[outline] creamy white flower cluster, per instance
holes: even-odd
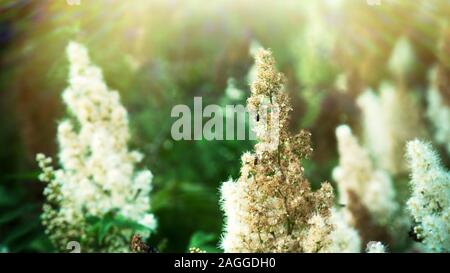
[[[425,133],[423,122],[420,115],[421,109],[415,98],[409,93],[399,89],[388,83],[383,83],[380,87],[379,95],[375,94],[373,90],[368,90],[358,97],[357,102],[362,112],[363,120],[363,129],[365,145],[374,157],[376,165],[394,175],[407,172],[407,167],[403,157],[405,143],[417,137],[423,137]]]
[[[388,64],[388,68],[392,76],[398,80],[403,81],[409,74],[410,76],[412,71],[416,64],[417,60],[414,51],[410,42],[406,37],[400,37],[395,44],[390,56]]]
[[[411,197],[407,203],[408,208],[417,224],[414,230],[418,237],[429,251],[434,252],[450,252],[450,172],[446,170],[441,166],[438,155],[434,152],[430,144],[425,143],[415,139],[407,144],[407,156],[411,172],[411,184],[413,192]]]
[[[434,128],[434,137],[437,142],[445,146],[448,153],[450,154],[450,107],[445,104],[441,94],[437,86],[437,72],[436,68],[431,71],[430,75],[430,79],[431,83],[427,93],[427,99],[428,103],[427,110],[427,115]]]
[[[357,98],[357,103],[362,112],[363,120],[363,125],[364,143],[370,152],[374,157],[376,166],[387,171],[392,175],[403,174],[407,172],[407,165],[403,157],[405,143],[417,137],[426,137],[426,132],[421,115],[422,111],[418,98],[413,95],[408,89],[407,83],[409,78],[413,75],[412,71],[417,59],[411,44],[407,38],[401,37],[396,43],[391,53],[388,64],[388,68],[393,80],[390,82],[384,82],[380,85],[378,94],[371,89],[368,89]]]
[[[152,173],[148,170],[136,171],[134,165],[141,161],[143,157],[139,152],[129,151],[127,145],[129,138],[127,110],[121,105],[118,92],[109,90],[103,79],[102,72],[99,68],[91,64],[87,50],[84,46],[75,42],[71,42],[66,49],[70,63],[69,87],[63,92],[63,99],[72,117],[61,122],[58,127],[59,156],[60,169],[54,170],[48,165],[52,162],[43,155],[38,155],[37,159],[43,171],[40,178],[48,183],[45,193],[49,202],[45,205],[43,219],[48,232],[58,246],[65,247],[66,242],[61,241],[68,236],[58,237],[58,232],[66,226],[70,228],[69,236],[82,238],[86,218],[91,216],[100,218],[108,213],[114,213],[147,227],[149,232],[155,229],[156,221],[153,215],[149,213],[149,194],[151,190]],[[123,232],[119,229],[115,233],[115,238],[102,249],[93,250],[126,251],[130,234]],[[121,244],[121,237],[127,238]]]
[[[346,216],[343,210],[332,209],[331,222],[333,226],[333,231],[329,234],[330,240],[330,244],[324,252],[333,253],[357,253],[361,251],[361,239],[357,231],[346,220]]]
[[[386,253],[386,247],[380,242],[372,241],[368,243],[366,249],[366,253]]]
[[[395,200],[396,193],[390,176],[384,171],[375,169],[366,150],[359,145],[357,140],[353,135],[351,129],[346,125],[337,126],[336,135],[338,143],[339,161],[339,165],[333,171],[333,178],[337,183],[339,191],[340,203],[346,205],[350,203],[349,190],[358,196],[364,205],[370,212],[376,222],[381,225],[386,225],[391,221],[399,206]]]

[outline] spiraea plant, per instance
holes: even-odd
[[[256,76],[251,85],[251,95],[247,102],[248,109],[256,120],[254,128],[258,141],[253,152],[247,152],[243,154],[241,172],[238,180],[225,182],[221,187],[222,205],[226,216],[225,233],[222,240],[222,247],[227,252],[316,252],[325,251],[330,243],[330,234],[333,228],[329,220],[334,196],[331,185],[325,182],[319,190],[313,192],[304,173],[300,160],[309,157],[312,151],[309,131],[302,131],[293,137],[288,130],[289,113],[291,109],[289,99],[283,89],[283,75],[276,70],[275,61],[270,51],[261,48],[256,55]],[[272,114],[266,116],[267,111]]]
[[[354,192],[363,202],[373,216],[376,221],[382,225],[387,225],[391,220],[398,208],[395,198],[396,193],[390,176],[384,171],[375,169],[367,152],[364,148],[360,146],[357,140],[353,135],[351,129],[346,125],[341,125],[336,130],[336,135],[338,143],[339,161],[339,166],[333,170],[333,177],[338,183],[340,202],[342,204],[347,204],[352,201],[349,196],[349,192]]]
[[[368,243],[366,249],[366,253],[386,253],[386,247],[380,242],[376,241],[372,241]]]
[[[333,171],[333,178],[337,183],[339,195],[339,203],[344,206],[343,211],[348,222],[358,230],[364,243],[375,240],[391,241],[388,230],[392,225],[398,230],[403,222],[397,222],[396,218],[400,219],[398,213],[400,207],[396,200],[396,191],[390,176],[387,172],[375,168],[367,150],[362,147],[347,125],[341,125],[336,128],[336,135],[338,144],[339,164]]]
[[[331,216],[331,223],[333,226],[333,231],[330,233],[329,238],[331,243],[328,247],[323,250],[323,252],[334,253],[357,253],[361,251],[361,247],[362,243],[360,233],[347,221],[344,209],[339,209],[333,208]]]
[[[412,194],[407,203],[408,208],[416,224],[414,229],[417,239],[422,242],[427,252],[450,252],[450,172],[444,168],[441,164],[438,156],[430,144],[417,140],[407,143],[407,157],[411,171],[411,178]]]
[[[429,76],[430,82],[427,94],[427,100],[428,104],[427,111],[427,115],[428,119],[432,125],[434,138],[437,143],[444,145],[444,146],[450,156],[450,100],[446,100],[443,94],[447,94],[447,97],[450,97],[450,89],[449,83],[450,79],[449,68],[446,68],[442,65],[438,65],[431,70]]]
[[[128,252],[129,241],[136,228],[146,237],[156,228],[156,220],[149,210],[149,194],[151,190],[152,173],[148,170],[136,171],[135,166],[143,157],[138,151],[128,151],[129,133],[127,111],[121,104],[118,92],[109,90],[103,79],[102,72],[99,68],[91,64],[86,47],[78,43],[72,41],[67,48],[67,53],[70,63],[69,87],[63,92],[63,101],[67,106],[70,114],[69,118],[59,123],[57,137],[59,145],[59,158],[60,168],[55,170],[50,165],[51,159],[41,154],[37,155],[37,160],[43,171],[39,178],[47,184],[44,194],[47,200],[43,208],[42,221],[51,240],[57,248],[64,250],[68,241],[79,241],[82,252]]]
[[[361,110],[362,114],[362,123],[364,140],[364,144],[375,158],[375,166],[387,171],[393,176],[407,173],[407,165],[403,156],[405,143],[417,137],[426,137],[426,132],[422,115],[423,110],[414,91],[406,84],[408,79],[412,77],[412,68],[416,60],[414,52],[409,41],[405,38],[401,38],[397,42],[394,47],[390,56],[388,66],[393,81],[385,81],[380,84],[378,92],[368,89],[357,98],[357,103]]]

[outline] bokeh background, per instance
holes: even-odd
[[[355,0],[342,1],[196,0],[95,0],[81,0],[78,6],[63,0],[0,0],[0,251],[23,252],[48,252],[54,250],[43,231],[40,221],[44,185],[37,180],[38,170],[34,155],[40,152],[53,156],[57,154],[56,125],[66,115],[60,96],[67,84],[68,70],[65,48],[70,39],[87,45],[93,62],[103,69],[106,82],[111,89],[119,90],[122,100],[130,116],[132,139],[131,145],[145,154],[144,164],[154,173],[154,189],[152,195],[152,210],[158,219],[158,231],[148,242],[164,252],[185,252],[191,245],[210,251],[220,251],[217,245],[223,225],[223,216],[220,209],[218,189],[222,181],[239,176],[240,157],[243,152],[252,149],[252,141],[172,141],[170,131],[173,120],[169,113],[175,104],[192,105],[194,96],[202,96],[204,104],[244,104],[249,94],[249,80],[253,63],[252,53],[259,45],[273,50],[279,68],[288,78],[286,89],[293,102],[291,125],[293,131],[303,128],[310,129],[315,150],[313,158],[305,163],[308,178],[314,183],[331,180],[331,170],[338,162],[334,132],[337,125],[347,123],[358,132],[360,115],[355,99],[367,87],[377,88],[382,82],[392,77],[388,70],[388,60],[397,41],[402,38],[408,39],[415,53],[415,60],[405,81],[409,89],[414,90],[420,99],[428,84],[427,74],[431,66],[439,63],[448,77],[450,69],[450,2],[446,0],[383,0],[377,1]],[[449,157],[438,145],[445,165],[449,166]],[[449,84],[443,94],[450,105]],[[347,80],[344,88],[339,83],[343,76]]]

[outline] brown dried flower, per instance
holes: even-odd
[[[258,142],[253,153],[248,152],[243,154],[240,178],[236,182],[232,181],[225,182],[221,189],[223,206],[226,216],[226,226],[222,244],[225,252],[319,252],[327,245],[332,227],[329,222],[330,210],[334,197],[332,188],[329,183],[324,183],[321,189],[315,192],[311,190],[310,184],[306,178],[300,160],[309,157],[312,151],[310,133],[304,130],[294,136],[290,135],[288,129],[289,113],[292,109],[288,97],[283,91],[283,75],[276,71],[274,58],[269,50],[260,50],[256,57],[256,78],[251,87],[252,94],[247,103],[249,111],[255,113],[257,118],[254,130],[256,134]]]

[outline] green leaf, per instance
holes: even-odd
[[[30,204],[28,205],[21,206],[16,209],[11,210],[7,212],[0,216],[0,224],[4,224],[10,222],[26,213],[27,213],[37,206]]]
[[[20,238],[25,236],[29,233],[34,231],[38,228],[39,228],[40,223],[40,219],[36,219],[27,224],[18,226],[10,232],[6,234],[5,238],[3,242],[6,246],[10,244],[16,240],[20,239]]]

